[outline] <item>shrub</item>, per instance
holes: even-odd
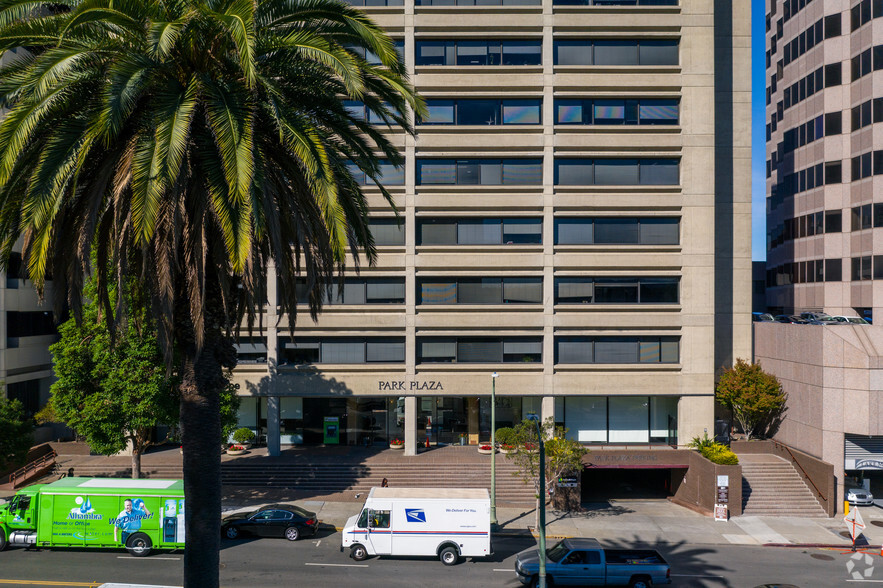
[[[404,441],[400,439],[396,438],[395,438],[390,441],[390,445],[404,445]]]
[[[255,434],[250,428],[242,427],[235,430],[233,434],[233,439],[237,444],[241,444],[250,443],[255,439]]]
[[[715,444],[714,440],[708,437],[707,431],[703,437],[696,436],[687,444],[687,448],[688,447],[699,450],[710,447]]]
[[[703,447],[699,449],[700,453],[707,459],[712,462],[721,465],[737,465],[739,462],[737,455],[730,450],[727,446],[719,443],[712,442],[710,445]]]
[[[509,427],[503,427],[496,430],[495,435],[495,441],[502,445],[514,445],[517,443],[516,434],[514,429]]]

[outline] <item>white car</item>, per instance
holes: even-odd
[[[870,323],[865,319],[860,317],[854,316],[834,316],[829,320],[837,321],[838,323],[849,324],[869,325]]]
[[[874,498],[871,492],[866,490],[863,488],[847,488],[847,501],[852,505],[870,506],[874,504]]]

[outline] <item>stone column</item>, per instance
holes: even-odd
[[[554,397],[550,396],[543,396],[541,403],[541,418],[544,423],[550,416],[554,421],[556,416],[555,413],[555,401]]]
[[[416,455],[416,451],[417,447],[416,442],[416,412],[416,397],[408,395],[405,399],[404,420],[405,418],[404,431],[404,439],[405,443],[404,454],[411,456]]]
[[[279,396],[269,396],[267,399],[267,441],[268,455],[272,456],[276,456],[280,455],[281,449],[281,424],[280,420],[281,414],[281,404]]]

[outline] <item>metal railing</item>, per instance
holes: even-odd
[[[812,486],[818,496],[827,504],[828,500],[809,475],[804,469],[794,455],[788,446],[775,440],[772,440],[774,447],[784,449],[789,455],[793,464],[799,469],[803,476]]]
[[[56,450],[51,450],[50,452],[18,469],[9,476],[9,482],[12,486],[12,488],[16,488],[16,481],[26,478],[30,474],[41,469],[54,462],[57,456]]]

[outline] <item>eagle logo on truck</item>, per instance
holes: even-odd
[[[406,519],[407,522],[420,523],[426,523],[426,517],[424,509],[405,509]]]

